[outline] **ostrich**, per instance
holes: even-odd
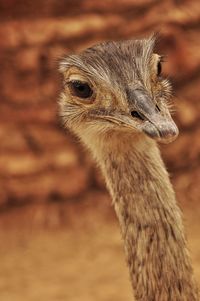
[[[115,42],[111,41],[102,43],[89,48],[78,54],[66,56],[60,63],[59,69],[63,75],[64,82],[59,104],[59,110],[65,127],[71,130],[87,147],[92,153],[100,167],[105,178],[108,189],[111,195],[120,226],[125,247],[125,254],[130,273],[130,278],[136,301],[199,301],[199,293],[193,277],[193,272],[188,254],[180,210],[176,203],[175,195],[167,171],[161,158],[157,142],[170,143],[178,136],[178,130],[171,117],[168,103],[171,97],[171,87],[168,81],[162,77],[162,56],[154,53],[155,43],[155,38],[151,37],[146,39],[122,41]]]

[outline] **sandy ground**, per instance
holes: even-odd
[[[100,195],[95,201],[91,195],[81,203],[65,204],[38,205],[33,207],[20,208],[11,212],[2,214],[0,224],[1,228],[0,233],[0,300],[5,301],[69,301],[93,301],[120,301],[124,300],[129,301],[133,300],[128,277],[128,272],[124,259],[123,248],[117,221],[107,195]],[[199,234],[200,224],[200,209],[198,205],[190,204],[183,207],[191,253],[195,272],[198,281],[200,284],[200,238]]]

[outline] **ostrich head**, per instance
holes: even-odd
[[[103,134],[117,132],[117,133],[128,132],[132,135],[146,135],[158,141],[166,143],[175,139],[178,134],[178,130],[174,122],[171,117],[168,104],[171,97],[171,88],[169,82],[162,77],[162,57],[154,53],[155,38],[148,38],[150,39],[124,41],[120,42],[106,42],[87,49],[77,55],[70,55],[61,61],[60,66],[60,70],[64,78],[64,87],[60,101],[60,114],[63,118],[64,124],[79,136],[91,133],[97,137]]]

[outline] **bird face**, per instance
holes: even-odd
[[[134,40],[122,42],[106,42],[87,49],[78,55],[71,55],[65,58],[60,64],[60,70],[64,77],[63,90],[60,100],[60,115],[62,116],[64,124],[78,134],[84,134],[84,132],[91,132],[97,136],[106,132],[128,132],[137,135],[144,134],[155,140],[166,143],[173,141],[178,136],[178,130],[174,122],[171,117],[169,109],[169,101],[171,98],[171,87],[168,81],[162,77],[162,57],[154,53],[154,38],[140,40]]]

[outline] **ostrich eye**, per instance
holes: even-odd
[[[69,82],[69,87],[73,95],[78,97],[80,98],[84,98],[84,99],[88,98],[92,96],[93,92],[89,85],[85,82],[78,81],[74,80],[74,81]]]
[[[157,65],[157,76],[160,76],[162,71],[162,65],[160,60]]]

